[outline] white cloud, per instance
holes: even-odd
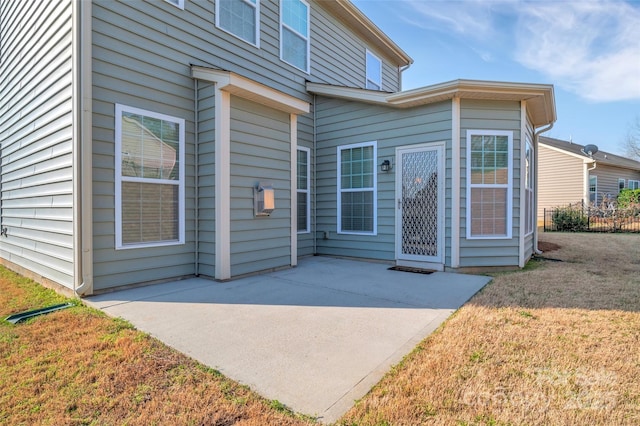
[[[493,57],[511,57],[526,68],[539,72],[559,87],[577,94],[585,99],[600,102],[640,99],[640,3],[629,3],[618,0],[523,1],[503,0],[484,1],[480,0],[442,1],[409,0],[401,3],[411,9],[402,13],[406,24],[432,31],[454,35],[486,62],[492,61]],[[498,55],[500,49],[512,50]]]
[[[519,21],[516,27],[516,60],[525,66],[547,75],[559,86],[592,101],[611,101],[640,99],[640,8],[618,1],[598,1],[576,2],[522,3],[519,8]]]

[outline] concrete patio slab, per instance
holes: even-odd
[[[435,329],[453,312],[490,281],[489,277],[437,272],[429,275],[392,271],[384,264],[323,257],[304,258],[296,268],[245,278],[223,283],[197,278],[113,292],[88,298],[87,303],[113,316],[121,317],[176,349],[250,387],[268,399],[275,399],[296,411],[313,416],[326,423],[336,421],[389,370]]]

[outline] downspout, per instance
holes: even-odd
[[[317,162],[316,149],[317,143],[316,120],[317,116],[316,115],[317,106],[316,103],[317,99],[317,95],[313,94],[313,133],[312,137],[313,141],[313,169],[312,174],[313,178],[312,191],[312,196],[313,214],[312,218],[313,240],[313,255],[317,254],[317,182]]]
[[[195,234],[194,245],[195,247],[194,252],[194,270],[195,276],[199,276],[199,90],[198,79],[194,79],[194,211],[194,215],[195,221],[194,228]]]
[[[400,67],[398,67],[398,91],[401,91],[402,89],[402,73],[408,69],[411,65],[411,63],[408,63],[407,65]]]
[[[548,126],[541,129],[535,132],[533,137],[534,143],[534,163],[535,167],[534,186],[534,204],[533,208],[537,215],[538,209],[538,182],[539,178],[538,174],[539,168],[538,164],[539,142],[539,135],[552,129],[554,123],[550,123]],[[536,217],[536,222],[534,228],[534,252],[537,254],[543,254],[538,248],[538,235],[537,216]]]

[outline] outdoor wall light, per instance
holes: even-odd
[[[387,158],[386,160],[384,160],[380,166],[382,172],[388,172],[390,171],[392,167],[390,162]]]
[[[274,211],[275,207],[275,198],[274,189],[272,183],[268,182],[260,182],[254,189],[254,213],[256,217],[265,216],[269,216]]]

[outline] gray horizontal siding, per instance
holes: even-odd
[[[0,256],[10,262],[69,288],[73,288],[73,252],[72,119],[73,113],[72,94],[72,24],[71,20],[72,6],[69,0],[44,2],[1,2],[0,7],[0,105],[1,173],[2,227],[7,227],[8,237],[0,237]]]
[[[598,203],[600,203],[604,200],[612,200],[616,198],[619,192],[618,179],[625,179],[625,188],[628,188],[628,180],[640,180],[640,172],[607,165],[598,162],[595,169],[590,171],[590,176],[597,176],[597,187]]]
[[[237,97],[232,97],[231,122],[231,227],[231,276],[291,265],[291,152],[289,115]],[[255,217],[253,204],[254,196],[253,189],[261,181],[272,182],[275,193],[275,211],[268,217]]]
[[[379,164],[384,157],[395,164],[395,148],[433,142],[445,142],[445,156],[449,158],[451,151],[451,102],[446,102],[404,110],[318,97],[317,109],[317,252],[321,254],[360,257],[393,261],[395,253],[395,169],[389,173],[379,172]],[[378,157],[376,161],[377,174],[378,218],[377,236],[360,235],[337,234],[337,189],[336,150],[339,145],[376,141]],[[451,177],[450,161],[445,158],[446,178],[449,185]],[[451,191],[446,189],[445,202],[450,212]],[[450,236],[450,222],[446,221],[445,236]]]
[[[519,261],[520,202],[521,169],[520,165],[521,153],[521,115],[519,102],[472,100],[462,99],[460,111],[461,129],[461,157],[460,161],[461,169],[460,190],[461,198],[460,202],[461,210],[460,239],[460,267],[507,266],[517,266]],[[513,131],[513,156],[512,160],[513,168],[512,204],[512,239],[466,239],[467,199],[467,130],[496,130]]]

